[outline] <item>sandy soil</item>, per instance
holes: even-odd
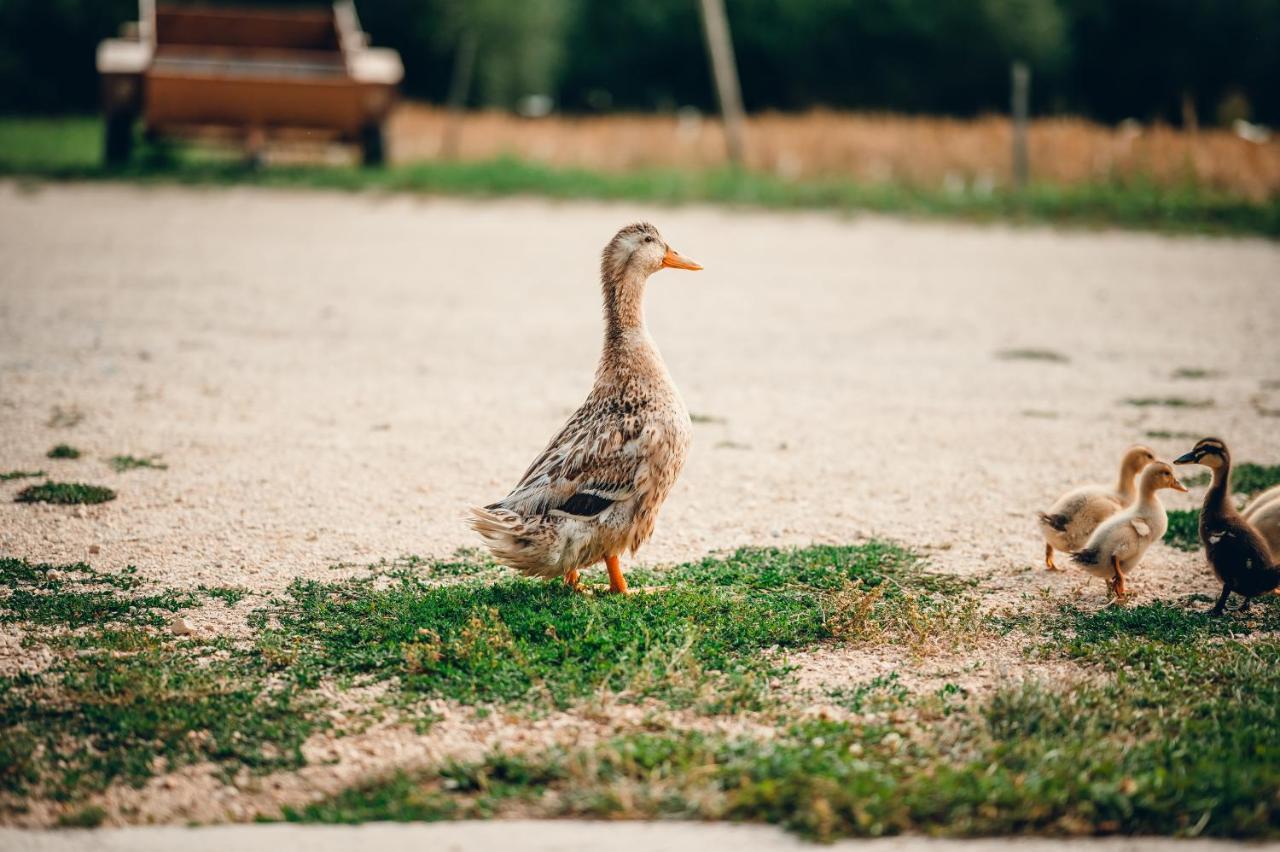
[[[0,183],[0,470],[45,468],[58,479],[108,484],[120,498],[97,508],[13,504],[23,481],[0,484],[0,554],[54,562],[86,559],[104,570],[136,565],[145,576],[168,585],[232,584],[270,592],[298,576],[326,576],[405,553],[439,557],[478,543],[463,521],[465,507],[501,496],[589,388],[600,339],[597,253],[620,224],[646,217],[706,271],[655,275],[648,296],[649,323],[697,421],[691,459],[640,559],[663,564],[745,544],[843,543],[883,535],[921,548],[939,570],[982,576],[991,605],[1017,607],[1040,598],[1103,602],[1103,585],[1077,572],[1046,573],[1033,515],[1072,483],[1111,479],[1121,451],[1151,430],[1223,435],[1239,460],[1279,462],[1280,365],[1280,244],[1253,241],[910,223],[884,219],[532,201],[473,202],[393,196],[111,186],[26,188]],[[1140,600],[1214,590],[1201,557],[1155,546],[1130,584]],[[801,683],[858,682],[905,664],[903,656],[831,649],[801,657]],[[440,740],[403,742],[403,730],[354,744],[372,756],[304,786],[303,801],[348,774],[436,753]],[[105,457],[159,454],[169,469],[112,473]],[[1213,399],[1209,408],[1132,407],[1134,397]],[[1032,347],[1061,352],[1067,363],[997,358],[999,351]],[[215,632],[237,612],[215,605],[192,617],[199,631]],[[985,677],[1003,676],[1020,658],[1016,648],[993,651]],[[920,678],[965,677],[965,661],[942,659]],[[87,451],[79,461],[49,461],[43,453],[63,441]],[[1174,456],[1193,444],[1185,438],[1148,441],[1161,455]],[[0,634],[0,656],[18,662],[18,637]],[[1176,368],[1215,370],[1208,379],[1174,379]],[[1170,496],[1169,507],[1196,506],[1197,493]],[[156,818],[182,819],[183,811],[155,807]]]

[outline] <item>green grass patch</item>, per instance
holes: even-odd
[[[1244,462],[1233,467],[1231,486],[1234,493],[1243,494],[1250,496],[1260,493],[1280,483],[1280,465],[1267,465]]]
[[[0,482],[9,481],[25,478],[37,478],[46,476],[45,471],[30,471],[14,470],[6,472],[0,472]]]
[[[1195,440],[1201,437],[1198,433],[1186,431],[1177,431],[1161,429],[1159,430],[1149,430],[1145,432],[1145,437],[1153,439],[1170,439]]]
[[[746,549],[657,573],[634,572],[637,584],[662,584],[661,590],[624,597],[586,597],[555,583],[511,581],[490,585],[462,584],[438,585],[415,575],[361,578],[333,583],[300,580],[289,587],[286,598],[256,612],[262,652],[281,658],[293,676],[308,684],[324,677],[383,680],[396,678],[405,696],[444,697],[469,703],[530,702],[564,708],[603,690],[716,712],[759,708],[766,699],[767,683],[781,672],[782,658],[773,652],[802,647],[843,633],[885,631],[907,636],[911,608],[925,636],[946,628],[957,599],[931,593],[947,581],[923,575],[911,553],[892,545],[875,543],[856,547],[815,547],[797,550]],[[845,595],[870,598],[861,608],[846,604]],[[903,582],[920,591],[905,593]]]
[[[1168,519],[1168,526],[1163,540],[1168,545],[1186,551],[1197,551],[1201,545],[1199,538],[1199,510],[1175,510],[1167,511]]]
[[[81,451],[74,447],[64,443],[60,443],[51,448],[45,455],[51,459],[78,459],[81,455]]]
[[[1068,363],[1071,359],[1064,354],[1053,350],[1030,348],[1000,350],[996,352],[996,357],[1001,360],[1021,360],[1054,363]]]
[[[425,161],[374,169],[322,166],[254,168],[203,151],[177,146],[158,149],[143,145],[134,165],[113,171],[101,166],[101,124],[94,118],[48,119],[0,119],[0,175],[55,180],[123,179],[147,182],[199,184],[239,184],[355,191],[400,191],[472,196],[538,195],[552,198],[620,200],[669,204],[707,202],[780,209],[811,208],[970,219],[980,221],[1005,220],[1091,226],[1106,225],[1190,232],[1261,234],[1280,238],[1280,197],[1259,202],[1194,184],[1164,188],[1140,179],[1068,186],[1034,184],[1021,191],[1003,189],[985,192],[883,183],[863,183],[835,176],[795,182],[767,173],[724,168],[695,171],[652,169],[615,173],[553,167],[509,158],[475,162]]]
[[[108,463],[115,472],[126,472],[131,470],[144,468],[151,469],[165,470],[168,466],[158,460],[159,456],[137,457],[130,455],[116,455],[109,458]]]
[[[15,502],[30,503],[41,502],[66,505],[75,504],[100,504],[116,498],[116,493],[110,488],[89,484],[46,481],[42,484],[29,486],[18,493],[15,497]]]
[[[883,714],[842,722],[806,720],[785,725],[770,739],[679,731],[628,734],[588,748],[557,748],[442,767],[368,783],[316,804],[286,812],[286,819],[323,822],[480,817],[515,813],[554,817],[720,819],[771,822],[820,840],[902,834],[973,836],[1006,834],[1273,837],[1280,831],[1280,805],[1273,795],[1280,781],[1280,646],[1273,639],[1249,645],[1220,641],[1208,647],[1132,638],[1107,643],[1103,656],[1112,674],[1102,680],[1066,685],[1029,681],[1001,689],[986,700],[953,705],[950,715]]]
[[[1125,400],[1126,404],[1137,407],[1162,407],[1200,409],[1208,408],[1214,405],[1214,400],[1205,398],[1193,399],[1176,397],[1145,397],[1129,398]]]

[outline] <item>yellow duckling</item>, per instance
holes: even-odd
[[[505,498],[482,508],[473,508],[471,522],[497,560],[527,575],[547,578],[560,577],[576,588],[580,569],[604,560],[613,593],[628,592],[618,557],[625,549],[633,553],[652,536],[658,511],[683,468],[692,433],[689,414],[644,323],[643,298],[647,278],[662,268],[698,270],[703,267],[671,250],[655,227],[642,222],[621,229],[603,251],[601,268],[605,321],[604,346],[591,393]]]
[[[1147,446],[1137,445],[1128,449],[1122,459],[1117,483],[1113,486],[1099,485],[1084,486],[1071,490],[1058,499],[1048,511],[1039,513],[1041,531],[1045,541],[1045,564],[1051,570],[1057,570],[1053,557],[1055,549],[1069,553],[1081,549],[1100,523],[1133,503],[1136,497],[1135,481],[1138,474],[1157,457]]]
[[[1126,594],[1125,575],[1136,568],[1150,543],[1162,539],[1167,529],[1167,514],[1155,492],[1166,488],[1186,492],[1187,488],[1177,479],[1170,464],[1163,462],[1155,462],[1144,469],[1140,478],[1136,503],[1127,509],[1111,516],[1094,531],[1083,549],[1072,554],[1072,560],[1090,573],[1107,579],[1115,595],[1120,598]]]

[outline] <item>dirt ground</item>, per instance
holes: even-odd
[[[1225,437],[1238,460],[1280,462],[1280,246],[1270,242],[917,223],[886,219],[518,200],[476,202],[396,196],[114,186],[0,186],[0,469],[47,470],[57,479],[110,485],[120,498],[103,506],[57,507],[13,503],[23,481],[0,483],[0,555],[56,562],[87,560],[103,571],[133,565],[161,585],[227,584],[275,591],[297,576],[326,577],[402,553],[438,558],[479,543],[464,522],[465,507],[501,497],[589,389],[600,342],[598,251],[621,224],[648,218],[705,272],[662,271],[649,282],[648,323],[696,420],[692,456],[640,560],[668,564],[747,544],[847,543],[887,536],[922,550],[937,570],[981,576],[991,606],[1014,606],[1034,596],[1103,602],[1104,586],[1077,572],[1046,573],[1033,515],[1073,483],[1112,480],[1124,447],[1145,440],[1164,458],[1184,452],[1204,433]],[[1214,591],[1201,557],[1156,545],[1129,584],[1139,600]],[[439,752],[447,724],[429,741],[393,730],[355,746],[362,756],[327,770],[301,798],[386,765]],[[829,651],[800,660],[800,683],[858,682],[902,664],[897,657]],[[206,788],[159,779],[144,810],[160,821],[202,817]],[[168,469],[112,472],[106,457],[158,455]],[[45,451],[63,441],[86,451],[78,461],[47,460]],[[1020,662],[1014,647],[991,649],[994,673]],[[1128,404],[1143,398],[1213,401],[1206,407]],[[19,636],[0,641],[0,661],[20,662]],[[504,741],[497,731],[470,731],[468,748]],[[1171,509],[1197,506],[1200,489],[1166,499]],[[1058,360],[1000,357],[1027,348],[1053,352]],[[1185,368],[1208,371],[1207,378],[1175,378]],[[1148,431],[1186,433],[1192,437],[1147,438]]]

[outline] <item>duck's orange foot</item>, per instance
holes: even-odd
[[[576,569],[572,569],[564,575],[564,582],[566,586],[575,591],[581,591],[580,582],[580,572]]]
[[[605,561],[610,581],[609,593],[614,594],[620,594],[624,595],[629,593],[627,581],[621,570],[618,556],[614,555],[606,557]]]

